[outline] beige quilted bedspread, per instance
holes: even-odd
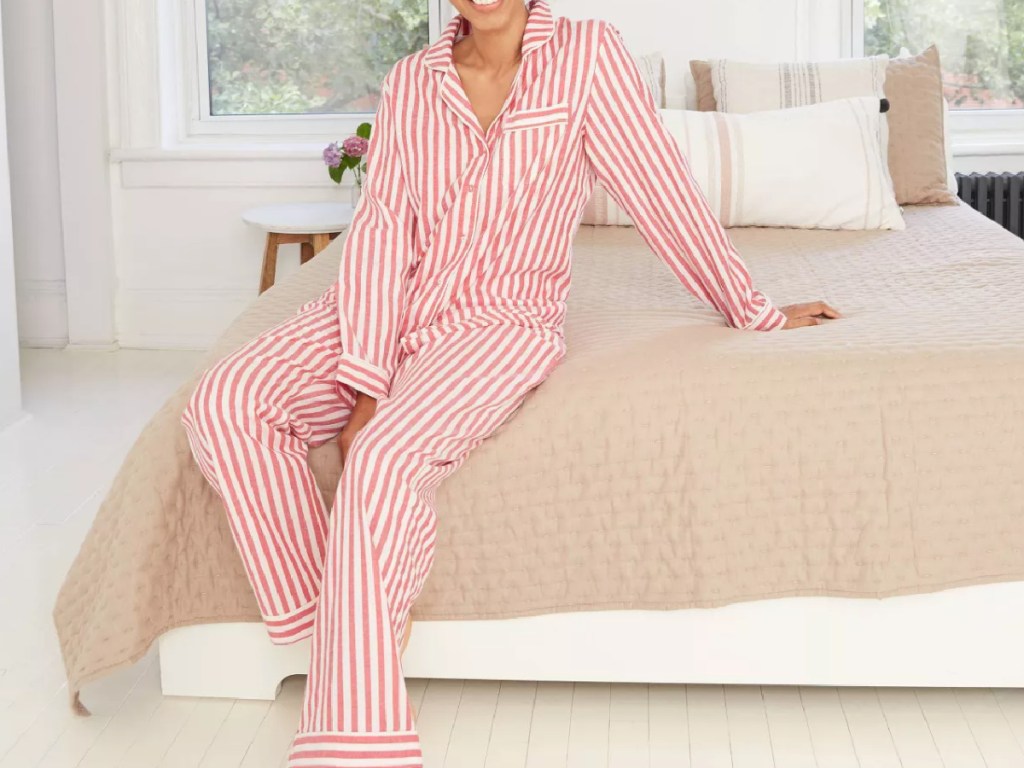
[[[965,206],[909,209],[904,232],[731,231],[760,287],[780,305],[823,297],[846,315],[819,327],[765,334],[727,329],[718,315],[685,293],[632,228],[580,228],[576,248],[566,359],[511,420],[474,452],[438,492],[439,538],[435,565],[412,615],[419,619],[472,619],[612,608],[675,609],[789,595],[879,597],[1024,577],[1024,243]],[[260,619],[219,503],[193,463],[178,417],[202,369],[322,292],[336,276],[339,241],[295,275],[262,296],[235,321],[206,360],[154,416],[128,455],[62,587],[54,613],[72,690],[141,656],[162,631],[186,624]],[[312,450],[309,459],[328,503],[340,472],[334,443]]]

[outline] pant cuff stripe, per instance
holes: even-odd
[[[348,733],[299,733],[294,739],[288,761],[288,768],[423,768],[422,752],[416,732],[380,733]]]
[[[312,616],[310,619],[302,624],[284,631],[267,629],[270,640],[275,644],[280,645],[292,644],[312,636],[313,625],[314,623]]]
[[[290,612],[271,616],[265,617],[265,623],[269,626],[282,627],[307,617],[314,612],[319,601],[315,599],[307,604]]]

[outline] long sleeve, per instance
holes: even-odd
[[[366,155],[367,168],[361,197],[348,230],[340,259],[338,290],[338,305],[342,352],[338,360],[336,380],[376,398],[387,396],[397,361],[399,329],[405,302],[407,276],[412,263],[416,215],[408,197],[408,189],[399,152],[397,111],[403,101],[395,82],[396,69],[392,69],[385,78]]]
[[[750,273],[692,176],[688,164],[674,138],[663,123],[651,93],[629,53],[616,26],[605,21],[584,126],[584,149],[597,178],[617,203],[629,214],[642,237],[691,293],[723,314],[731,327],[764,331],[780,329],[788,319],[765,295],[753,287]]]

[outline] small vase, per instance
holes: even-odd
[[[353,210],[357,207],[359,201],[362,193],[361,184],[353,183],[350,188],[350,200]]]

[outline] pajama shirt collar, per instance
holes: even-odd
[[[423,62],[428,68],[444,72],[451,68],[453,56],[452,48],[455,41],[471,31],[471,24],[468,19],[457,13],[448,23],[437,41],[427,47]],[[524,31],[521,49],[524,56],[530,51],[541,46],[550,39],[555,30],[555,21],[549,4],[544,0],[530,0],[527,4],[528,16]]]

